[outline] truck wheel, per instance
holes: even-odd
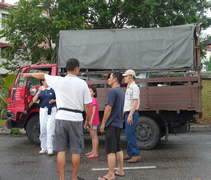
[[[26,125],[26,134],[29,140],[33,143],[37,145],[41,144],[40,143],[39,137],[40,133],[40,126],[39,119],[39,115],[35,115],[31,117],[28,121]]]
[[[137,122],[136,127],[135,135],[136,137],[137,143],[139,147],[139,149],[145,149],[143,150],[151,149],[156,146],[160,138],[160,129],[158,124],[152,119],[148,117],[144,116],[140,116]]]

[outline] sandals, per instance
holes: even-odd
[[[102,177],[98,177],[98,179],[96,180],[99,180],[102,178],[105,180],[110,180],[108,179],[103,176]],[[114,179],[109,179],[112,180],[116,180]],[[99,178],[100,178],[100,179],[99,179]]]
[[[78,177],[77,176],[78,180],[86,180],[83,178]]]
[[[86,157],[89,159],[96,158],[98,158],[98,155],[96,156],[92,154]]]
[[[83,178],[81,178],[77,176],[78,180],[86,180]],[[60,180],[60,179],[59,178],[59,180]]]
[[[125,173],[124,175],[122,175],[115,173],[115,176],[121,177],[125,177]]]
[[[85,156],[89,156],[93,154],[90,152],[89,152],[85,154]]]

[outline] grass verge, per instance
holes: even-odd
[[[14,129],[16,128],[12,129],[11,128],[10,134],[17,135],[25,135],[25,133],[20,132],[20,129]]]
[[[0,119],[0,126],[5,126],[6,120],[4,120]]]
[[[211,124],[211,81],[209,80],[203,80],[202,83],[203,88],[202,89],[202,96],[201,94],[202,101],[202,112],[203,117],[197,121],[198,123],[203,124]]]

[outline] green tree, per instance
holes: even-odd
[[[204,64],[207,66],[206,70],[209,71],[211,71],[211,58],[210,56],[210,60],[205,62]]]
[[[145,28],[152,27],[163,27],[175,25],[180,25],[190,23],[202,23],[202,27],[207,28],[211,23],[211,19],[205,15],[207,10],[211,7],[211,3],[207,0],[145,0],[91,0],[90,8],[90,12],[87,18],[88,22],[93,25],[93,28],[100,29],[121,28],[130,26],[135,27],[141,27]]]
[[[56,51],[55,44],[57,41],[57,36],[60,30],[81,29],[85,29],[84,13],[88,14],[87,13],[88,9],[88,5],[84,1],[76,0],[75,1],[63,0],[58,1],[54,0],[33,0],[29,1],[25,0],[20,0],[17,5],[9,9],[9,16],[5,23],[7,23],[7,27],[0,31],[1,37],[6,37],[6,40],[13,46],[7,48],[2,52],[7,59],[7,61],[2,63],[2,66],[7,69],[13,71],[20,67],[24,63],[28,63],[29,60],[33,63],[36,63],[43,59],[46,62],[51,63],[55,62],[56,56]],[[15,55],[16,59],[12,60]],[[23,49],[19,50],[21,46]]]
[[[123,28],[129,26],[137,26],[143,22],[147,23],[145,24],[150,24],[150,11],[152,11],[155,3],[154,0],[139,0],[141,1],[133,0],[91,0],[90,7],[90,13],[89,13],[87,18],[86,18],[90,24],[92,24],[94,29],[106,29]]]
[[[1,82],[2,86],[0,88],[0,112],[2,109],[6,109],[7,105],[7,100],[9,89],[9,87],[10,89],[13,83],[15,78],[15,74],[10,74],[6,76],[1,78],[0,80],[3,82]]]

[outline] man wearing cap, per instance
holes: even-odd
[[[124,160],[126,160],[130,163],[134,163],[138,161],[141,157],[138,145],[137,144],[135,136],[135,129],[136,125],[139,115],[138,110],[140,102],[140,92],[139,88],[135,83],[135,74],[134,70],[129,69],[123,74],[125,82],[126,83],[128,84],[127,87],[125,94],[124,110],[125,118],[124,117],[125,123],[125,134],[127,141],[127,154],[128,155],[124,156]]]

